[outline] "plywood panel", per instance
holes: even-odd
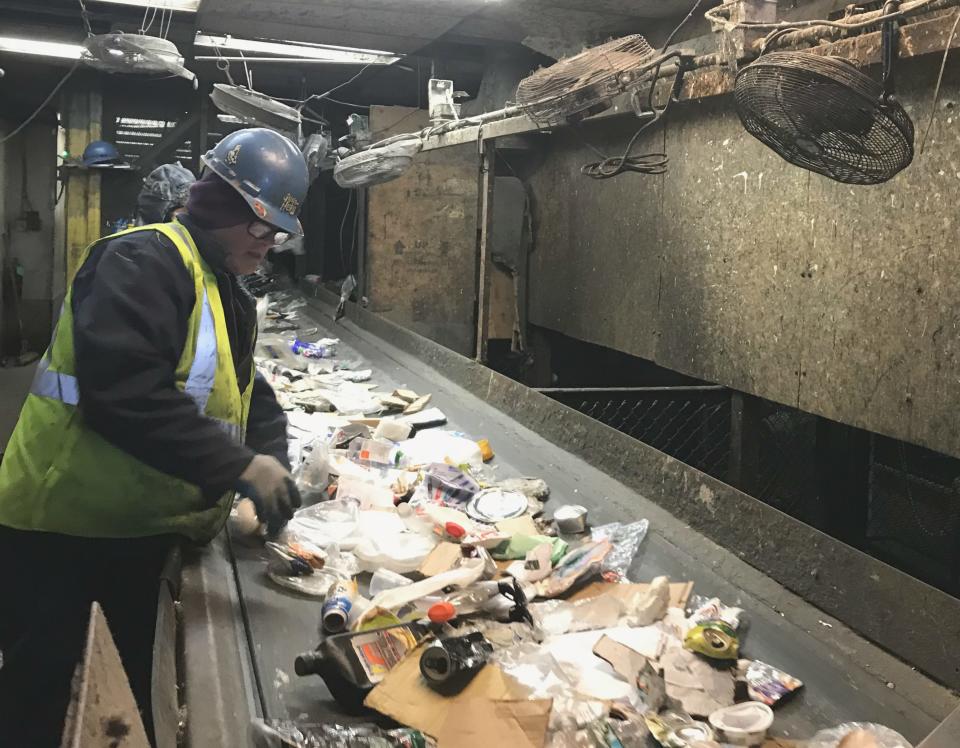
[[[418,155],[411,169],[397,180],[369,189],[367,260],[367,291],[372,309],[405,326],[466,355],[472,353],[475,297],[478,186],[478,158],[475,146],[467,145]],[[371,126],[378,135],[414,131],[425,124],[426,112],[396,107],[374,107],[371,112]]]
[[[951,61],[944,79],[940,106],[923,155],[890,183],[876,187],[848,187],[790,165],[744,133],[728,98],[682,105],[671,112],[664,137],[671,164],[667,177],[627,175],[599,185],[578,174],[589,153],[570,132],[556,133],[547,160],[531,181],[537,220],[536,242],[531,259],[530,321],[572,336],[647,358],[661,365],[847,423],[960,456],[960,432],[954,414],[960,404],[960,305],[960,223],[955,215],[960,191],[960,62]],[[902,63],[898,89],[916,124],[918,145],[927,121],[939,60],[924,58]],[[585,128],[585,135],[611,151],[629,135],[624,123],[606,123]]]
[[[556,131],[546,161],[532,179],[535,245],[530,258],[530,321],[534,324],[559,330],[569,335],[647,358],[655,357],[656,321],[660,281],[661,225],[659,221],[662,178],[633,175],[605,181],[593,181],[580,174],[581,165],[597,157],[571,131]],[[622,149],[634,123],[620,122],[588,134],[597,146],[611,153]],[[649,138],[638,143],[638,152],[644,149],[659,150],[660,144]]]

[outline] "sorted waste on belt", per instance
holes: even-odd
[[[744,611],[713,597],[692,597],[692,583],[665,578],[633,580],[630,569],[649,529],[646,519],[589,526],[585,507],[554,503],[556,519],[545,517],[549,476],[504,476],[496,468],[494,434],[464,434],[446,427],[446,416],[430,394],[406,387],[384,388],[373,371],[335,338],[321,338],[306,316],[304,299],[283,291],[262,308],[257,364],[287,412],[291,465],[305,504],[278,537],[267,539],[252,510],[240,501],[232,517],[232,531],[264,543],[264,571],[276,586],[315,598],[319,641],[305,642],[294,667],[299,676],[320,676],[352,722],[346,726],[258,720],[251,728],[254,745],[275,747],[486,745],[492,743],[555,748],[614,747],[710,748],[760,745],[777,731],[775,710],[804,684],[772,663],[751,659]],[[826,730],[790,745],[838,748],[849,735],[871,748],[910,748],[901,736],[880,725],[850,723]],[[394,730],[353,723],[364,714],[381,723],[378,713],[405,727]]]

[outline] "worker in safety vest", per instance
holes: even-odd
[[[256,373],[253,356],[256,337],[255,303],[237,277],[255,271],[269,248],[302,231],[297,215],[308,190],[308,169],[298,148],[281,134],[263,129],[245,129],[230,134],[204,156],[205,174],[192,186],[185,213],[173,221],[134,228],[95,242],[87,251],[68,294],[49,349],[44,355],[0,468],[0,746],[58,746],[74,668],[80,659],[91,601],[102,605],[149,732],[151,659],[160,575],[169,550],[182,539],[205,544],[222,530],[237,490],[252,498],[262,519],[276,531],[301,503],[288,469],[286,419],[268,383]]]

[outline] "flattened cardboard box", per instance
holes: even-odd
[[[528,694],[527,690],[505,675],[499,667],[488,663],[459,695],[451,697],[442,696],[431,689],[422,678],[419,668],[419,660],[424,647],[422,646],[410,653],[394,667],[366,698],[364,704],[404,725],[417,729],[435,738],[441,733],[450,710],[471,700],[478,699],[490,701],[523,700]]]

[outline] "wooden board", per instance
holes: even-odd
[[[125,672],[105,618],[99,604],[94,602],[91,607],[91,614],[84,656],[74,676],[73,688],[61,743],[62,748],[149,748],[149,743]]]
[[[398,179],[369,189],[367,232],[367,292],[371,310],[461,353],[473,354],[478,191],[477,179],[479,166],[476,146],[466,146],[419,154],[410,169]],[[407,108],[374,106],[371,111],[371,126],[378,136],[415,131],[426,124],[426,111]]]

